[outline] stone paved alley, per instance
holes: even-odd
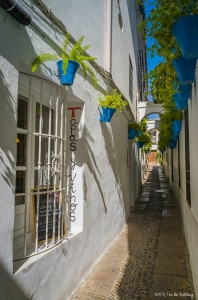
[[[166,299],[170,300],[174,299],[195,299],[193,289],[187,248],[185,239],[182,232],[182,226],[179,208],[169,184],[162,170],[161,166],[149,166],[142,189],[129,218],[127,224],[119,237],[97,264],[89,275],[76,292],[70,299],[73,300],[100,300],[104,299],[113,300],[143,300]]]

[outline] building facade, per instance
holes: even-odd
[[[140,91],[141,74],[145,68],[145,62],[139,58],[144,57],[145,45],[136,27],[143,17],[142,12],[135,1],[85,0],[78,2],[60,0],[58,4],[50,0],[16,1],[31,18],[31,24],[24,26],[8,13],[14,8],[6,10],[0,7],[0,44],[0,91],[1,95],[0,126],[0,185],[1,189],[0,214],[1,257],[0,264],[1,280],[0,287],[0,299],[42,299],[55,300],[68,299],[92,268],[121,232],[138,194],[142,181],[141,166],[142,162],[141,151],[137,149],[135,142],[128,140],[127,125],[130,119],[137,119],[138,102]],[[36,56],[44,52],[61,54],[61,43],[67,31],[76,40],[85,35],[84,43],[93,45],[88,51],[90,55],[98,58],[95,64],[90,64],[97,77],[98,85],[95,89],[89,75],[85,81],[81,67],[77,73],[72,87],[61,86],[55,61],[51,61],[41,65],[34,74],[31,70],[31,65]],[[130,105],[123,113],[112,117],[111,123],[99,122],[101,108],[98,105],[98,95],[112,92],[115,87],[119,89]]]

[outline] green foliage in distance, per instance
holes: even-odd
[[[181,56],[181,50],[176,40],[171,31],[172,27],[176,23],[178,19],[193,14],[198,14],[198,3],[193,0],[173,0],[169,1],[159,0],[154,0],[148,4],[153,7],[145,20],[140,23],[139,26],[140,30],[144,36],[150,37],[153,42],[151,48],[147,48],[147,51],[153,56],[158,55],[162,57],[162,62],[146,75],[146,79],[150,81],[150,93],[157,103],[161,103],[165,113],[161,115],[160,128],[158,147],[161,150],[167,147],[172,139],[172,132],[171,128],[172,120],[181,120],[183,116],[183,112],[178,110],[173,100],[173,96],[176,92],[180,92],[178,89],[179,85],[179,81],[177,85],[177,75],[172,64],[172,60]],[[138,0],[138,3],[145,4],[146,0]]]
[[[172,63],[163,61],[159,64],[152,70],[147,75],[147,80],[149,80],[150,84],[150,93],[152,96],[157,102],[158,103],[162,103],[166,101],[166,99],[172,99],[173,95],[176,91],[174,87],[173,82],[176,78],[177,76],[176,72],[173,67]]]
[[[142,151],[146,153],[149,152],[152,146],[152,144],[151,139],[149,143],[148,141],[147,143],[143,145],[142,150]]]
[[[139,124],[140,126],[140,131],[145,132],[147,131],[147,118],[143,118],[140,122]]]
[[[151,141],[151,137],[149,133],[147,132],[143,132],[141,136],[135,138],[136,142],[142,142],[146,145],[150,145],[149,149],[150,149],[152,144]]]
[[[142,21],[139,25],[140,30],[144,37],[149,37],[156,41],[148,50],[153,56],[157,54],[163,57],[168,61],[172,61],[176,57],[181,55],[181,52],[175,38],[172,34],[171,29],[174,24],[180,17],[184,17],[193,14],[198,14],[198,4],[191,0],[173,0],[169,1],[159,0],[153,0],[150,4],[154,7],[150,12],[144,21]],[[142,4],[147,1],[139,0],[137,1]],[[175,49],[176,53],[174,54],[172,53],[172,49]]]
[[[99,101],[99,105],[102,107],[107,108],[112,108],[116,109],[116,113],[121,113],[123,110],[128,104],[128,102],[122,99],[122,94],[120,93],[115,89],[114,89],[112,94],[100,95],[98,97]]]
[[[97,79],[94,72],[85,62],[86,61],[92,61],[97,59],[97,58],[85,55],[85,52],[91,45],[82,46],[82,41],[83,43],[84,36],[80,37],[78,41],[73,45],[72,49],[68,52],[68,45],[69,47],[71,37],[70,34],[67,34],[63,42],[62,47],[62,55],[61,55],[63,62],[63,73],[66,74],[66,71],[68,66],[68,62],[69,60],[73,60],[79,63],[83,69],[84,77],[85,80],[87,76],[87,74],[89,74],[93,82],[95,88],[97,85]],[[55,60],[56,61],[60,59],[58,55],[57,54],[42,53],[42,54],[37,56],[34,60],[32,64],[32,72],[36,71],[39,65],[43,63],[51,60]]]
[[[162,156],[160,152],[157,152],[157,160],[161,165],[162,163]]]

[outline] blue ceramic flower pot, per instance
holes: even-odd
[[[172,133],[172,139],[173,141],[177,141],[179,137],[178,135],[174,135],[174,133]]]
[[[142,148],[144,144],[143,142],[137,142],[137,144],[138,148]]]
[[[174,149],[176,147],[177,143],[177,141],[175,140],[171,140],[169,144],[170,149]]]
[[[128,139],[134,139],[135,135],[136,137],[137,130],[136,129],[132,129],[128,128]]]
[[[100,119],[101,122],[110,122],[112,117],[116,110],[117,109],[110,108],[106,108],[102,107],[102,115]]]
[[[79,68],[80,64],[75,61],[71,60],[68,61],[68,66],[66,70],[66,74],[64,74],[62,67],[63,61],[61,60],[57,62],[58,70],[59,70],[59,74],[61,82],[61,84],[65,86],[69,86],[73,85],[74,78],[78,68]]]
[[[198,27],[198,15],[190,15],[185,17],[181,18],[173,25],[172,30],[173,35],[176,37],[177,41],[180,46],[182,53],[185,59],[190,59],[197,58],[198,56],[198,41],[197,37]]]
[[[173,98],[175,103],[178,110],[183,110],[187,109],[188,104],[188,100],[179,100],[179,95],[177,95],[181,93],[177,93],[173,95]]]
[[[179,83],[179,87],[178,84],[174,84],[174,87],[179,90],[177,90],[178,99],[181,101],[188,100],[190,97],[190,85],[184,85],[180,84],[180,81]],[[177,78],[178,80],[180,79],[178,78]]]
[[[173,65],[178,75],[179,79],[182,85],[183,84],[190,84],[194,82],[195,78],[195,73],[196,59],[187,60],[182,57],[184,56],[182,56],[177,59],[174,59],[173,61]]]
[[[180,131],[181,131],[182,121],[183,120],[173,120],[172,122],[172,126],[171,127],[175,135],[179,135]]]

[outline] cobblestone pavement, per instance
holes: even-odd
[[[90,274],[76,292],[70,299],[73,300],[100,300],[104,299],[111,300],[153,300],[164,299],[171,300],[196,299],[193,290],[187,250],[185,239],[182,233],[182,228],[181,219],[177,203],[167,180],[163,173],[161,166],[149,166],[142,189],[129,218],[127,224],[121,234],[116,241],[98,263]]]

